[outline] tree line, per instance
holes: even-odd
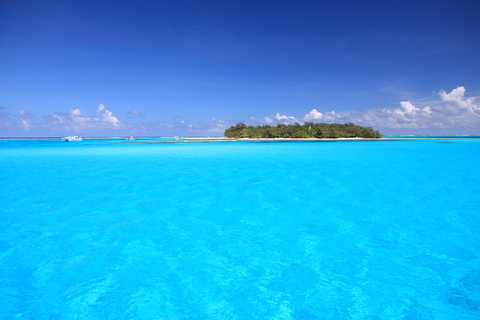
[[[244,123],[239,123],[227,129],[224,134],[225,137],[234,138],[356,138],[383,138],[382,134],[371,127],[366,127],[358,126],[350,122],[345,124],[331,123],[332,124],[322,123],[305,122],[303,125],[296,123],[293,125],[279,124],[276,126],[265,125],[261,126],[249,126]]]

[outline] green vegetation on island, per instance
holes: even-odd
[[[276,126],[265,125],[261,126],[248,126],[244,123],[239,123],[227,129],[224,134],[225,137],[234,138],[369,138],[373,139],[382,138],[382,134],[371,127],[366,127],[358,126],[352,123],[341,124],[335,123],[328,124],[322,123],[305,122],[303,125],[296,123],[292,125],[279,124]]]

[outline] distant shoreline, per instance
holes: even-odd
[[[218,137],[165,137],[135,137],[135,140],[126,140],[128,137],[83,137],[83,140],[119,140],[126,143],[153,143],[198,142],[263,142],[274,142],[309,141],[313,142],[328,141],[370,141],[415,140],[427,140],[450,139],[480,139],[480,135],[469,135],[421,136],[409,135],[407,136],[385,136],[382,138],[240,138]],[[7,140],[11,141],[16,140],[60,140],[62,137],[0,137],[0,140]],[[155,141],[155,139],[172,139],[165,141]]]
[[[217,141],[264,141],[262,140],[269,141],[310,141],[333,140],[379,140],[383,139],[357,138],[240,138],[218,137],[200,137],[198,138],[180,138],[175,141],[185,140],[200,141],[198,140]]]
[[[457,139],[462,138],[469,139],[473,138],[476,139],[480,138],[480,136],[476,135],[467,136],[465,135],[460,135],[458,136],[385,136],[381,138],[357,138],[359,137],[351,138],[239,138],[217,137],[194,137],[180,138],[176,141],[239,141],[304,141],[374,141],[397,140],[416,140],[439,139]]]

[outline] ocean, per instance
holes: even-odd
[[[57,139],[31,140],[0,140],[0,319],[137,319],[146,320],[217,319],[480,319],[480,139],[460,138],[376,141],[155,143],[172,139],[127,142],[123,140],[85,140],[81,142],[61,142]]]

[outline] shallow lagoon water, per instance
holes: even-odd
[[[62,143],[57,140],[8,141],[0,143],[0,319],[345,319],[479,319],[480,309],[480,139],[258,143],[247,142],[146,144],[104,140]]]

